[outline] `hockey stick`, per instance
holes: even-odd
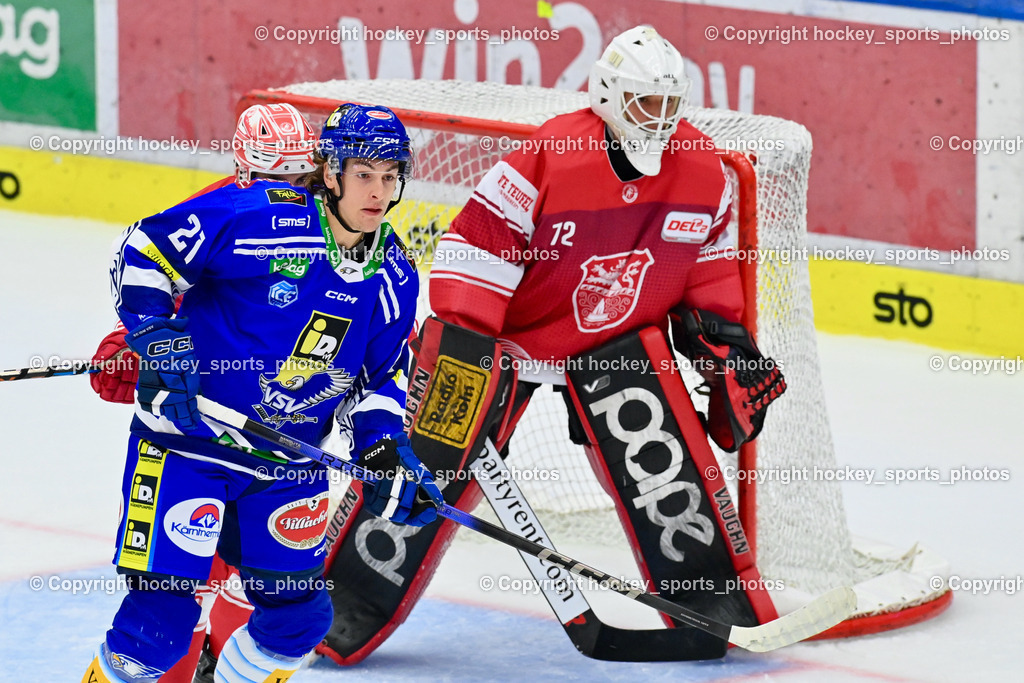
[[[0,371],[0,381],[10,381],[27,379],[42,378],[57,376],[76,375],[97,372],[102,366],[91,361],[78,361],[68,361],[59,366],[51,366],[36,368],[31,367]]]
[[[519,551],[520,555],[573,645],[584,655],[598,660],[646,662],[655,661],[688,661],[693,657],[679,655],[692,650],[691,630],[665,627],[657,629],[623,629],[606,624],[599,619],[572,576],[550,575],[548,567],[531,554]],[[469,465],[474,477],[502,525],[507,529],[529,529],[541,545],[554,548],[538,517],[523,494],[491,441],[487,438],[483,453]]]
[[[719,622],[653,594],[628,587],[612,576],[471,515],[449,505],[442,500],[434,500],[439,515],[519,550],[566,569],[574,574],[596,581],[618,593],[662,612],[690,626],[700,629],[745,649],[758,652],[770,651],[803,640],[837,624],[852,612],[856,605],[856,596],[850,587],[838,587],[783,617],[755,627],[742,627]],[[258,423],[231,409],[199,396],[199,411],[221,423],[264,439],[281,447],[347,473],[361,480],[376,481],[375,476],[364,468],[309,444],[299,441]]]

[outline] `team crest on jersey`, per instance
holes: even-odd
[[[635,202],[639,194],[637,186],[631,183],[629,183],[623,186],[622,195],[622,200],[628,204]]]
[[[576,323],[581,332],[594,332],[615,327],[622,323],[634,310],[647,271],[654,259],[649,250],[645,249],[641,251],[624,252],[607,256],[595,256],[582,263],[583,276],[574,293],[573,302]]]
[[[275,374],[261,374],[259,380],[263,396],[261,404],[254,404],[254,409],[264,422],[277,425],[282,422],[300,423],[317,418],[304,416],[301,411],[347,391],[355,379],[345,371],[332,367],[352,320],[314,311],[300,334],[291,354],[285,361],[278,363],[279,371]]]
[[[268,300],[270,304],[280,308],[284,308],[296,300],[298,296],[298,289],[297,285],[288,282],[280,281],[270,287],[268,295]]]

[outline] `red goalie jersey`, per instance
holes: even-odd
[[[735,235],[728,229],[732,199],[731,184],[709,138],[683,120],[672,137],[658,175],[620,179],[612,162],[617,153],[625,162],[623,151],[609,151],[604,121],[588,109],[553,118],[487,174],[438,246],[431,275],[430,302],[437,317],[500,338],[510,353],[537,365],[522,365],[521,378],[537,382],[561,382],[559,364],[572,355],[601,346],[611,339],[649,324],[665,328],[667,312],[678,305],[714,311],[731,320],[738,320],[743,306],[736,260],[724,257],[735,247]]]

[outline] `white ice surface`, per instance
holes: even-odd
[[[724,660],[706,663],[630,664],[594,662],[577,654],[539,597],[480,590],[481,577],[525,577],[525,570],[513,551],[493,542],[457,539],[421,604],[392,638],[361,665],[344,670],[323,659],[294,677],[294,681],[375,680],[511,680],[541,675],[572,679],[672,679],[678,681],[1021,681],[1024,657],[1018,649],[1024,625],[1023,596],[999,590],[987,595],[958,591],[950,609],[932,621],[905,630],[850,640],[801,644],[764,656],[733,650]],[[1006,580],[1017,588],[1022,570],[1024,469],[1019,465],[1024,376],[929,370],[929,358],[951,354],[912,345],[822,334],[819,338],[829,410],[840,463],[873,469],[937,467],[945,481],[960,466],[1009,470],[1009,481],[944,484],[932,482],[843,486],[852,531],[906,548],[918,540],[950,561],[954,577]],[[6,681],[79,681],[92,651],[102,637],[121,598],[120,592],[72,594],[70,579],[112,579],[111,559],[129,407],[103,403],[92,393],[84,376],[1,383],[0,388],[0,654]],[[87,359],[114,322],[106,278],[108,246],[121,227],[79,220],[0,212],[0,369],[28,366],[34,356]],[[656,624],[658,618],[618,595],[592,595],[595,608],[609,623]],[[622,559],[590,548],[571,548],[579,559],[617,574],[631,572]],[[33,590],[33,576],[42,577],[43,590]]]

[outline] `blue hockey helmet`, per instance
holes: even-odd
[[[317,152],[327,163],[329,172],[337,177],[338,185],[342,186],[341,175],[345,159],[393,160],[398,162],[398,183],[395,194],[389,203],[385,214],[401,201],[406,179],[412,175],[413,152],[410,139],[404,126],[392,110],[382,106],[347,103],[335,109],[325,121],[317,146]],[[332,200],[328,204],[329,208],[347,230],[351,231],[341,218],[336,205],[340,197],[326,190]]]
[[[413,154],[410,139],[403,124],[391,110],[382,106],[352,104],[340,105],[325,121],[317,146],[318,153],[330,163],[333,174],[340,172],[343,161],[349,158],[359,158],[373,160],[396,160],[399,164],[399,173],[404,179],[411,175]]]

